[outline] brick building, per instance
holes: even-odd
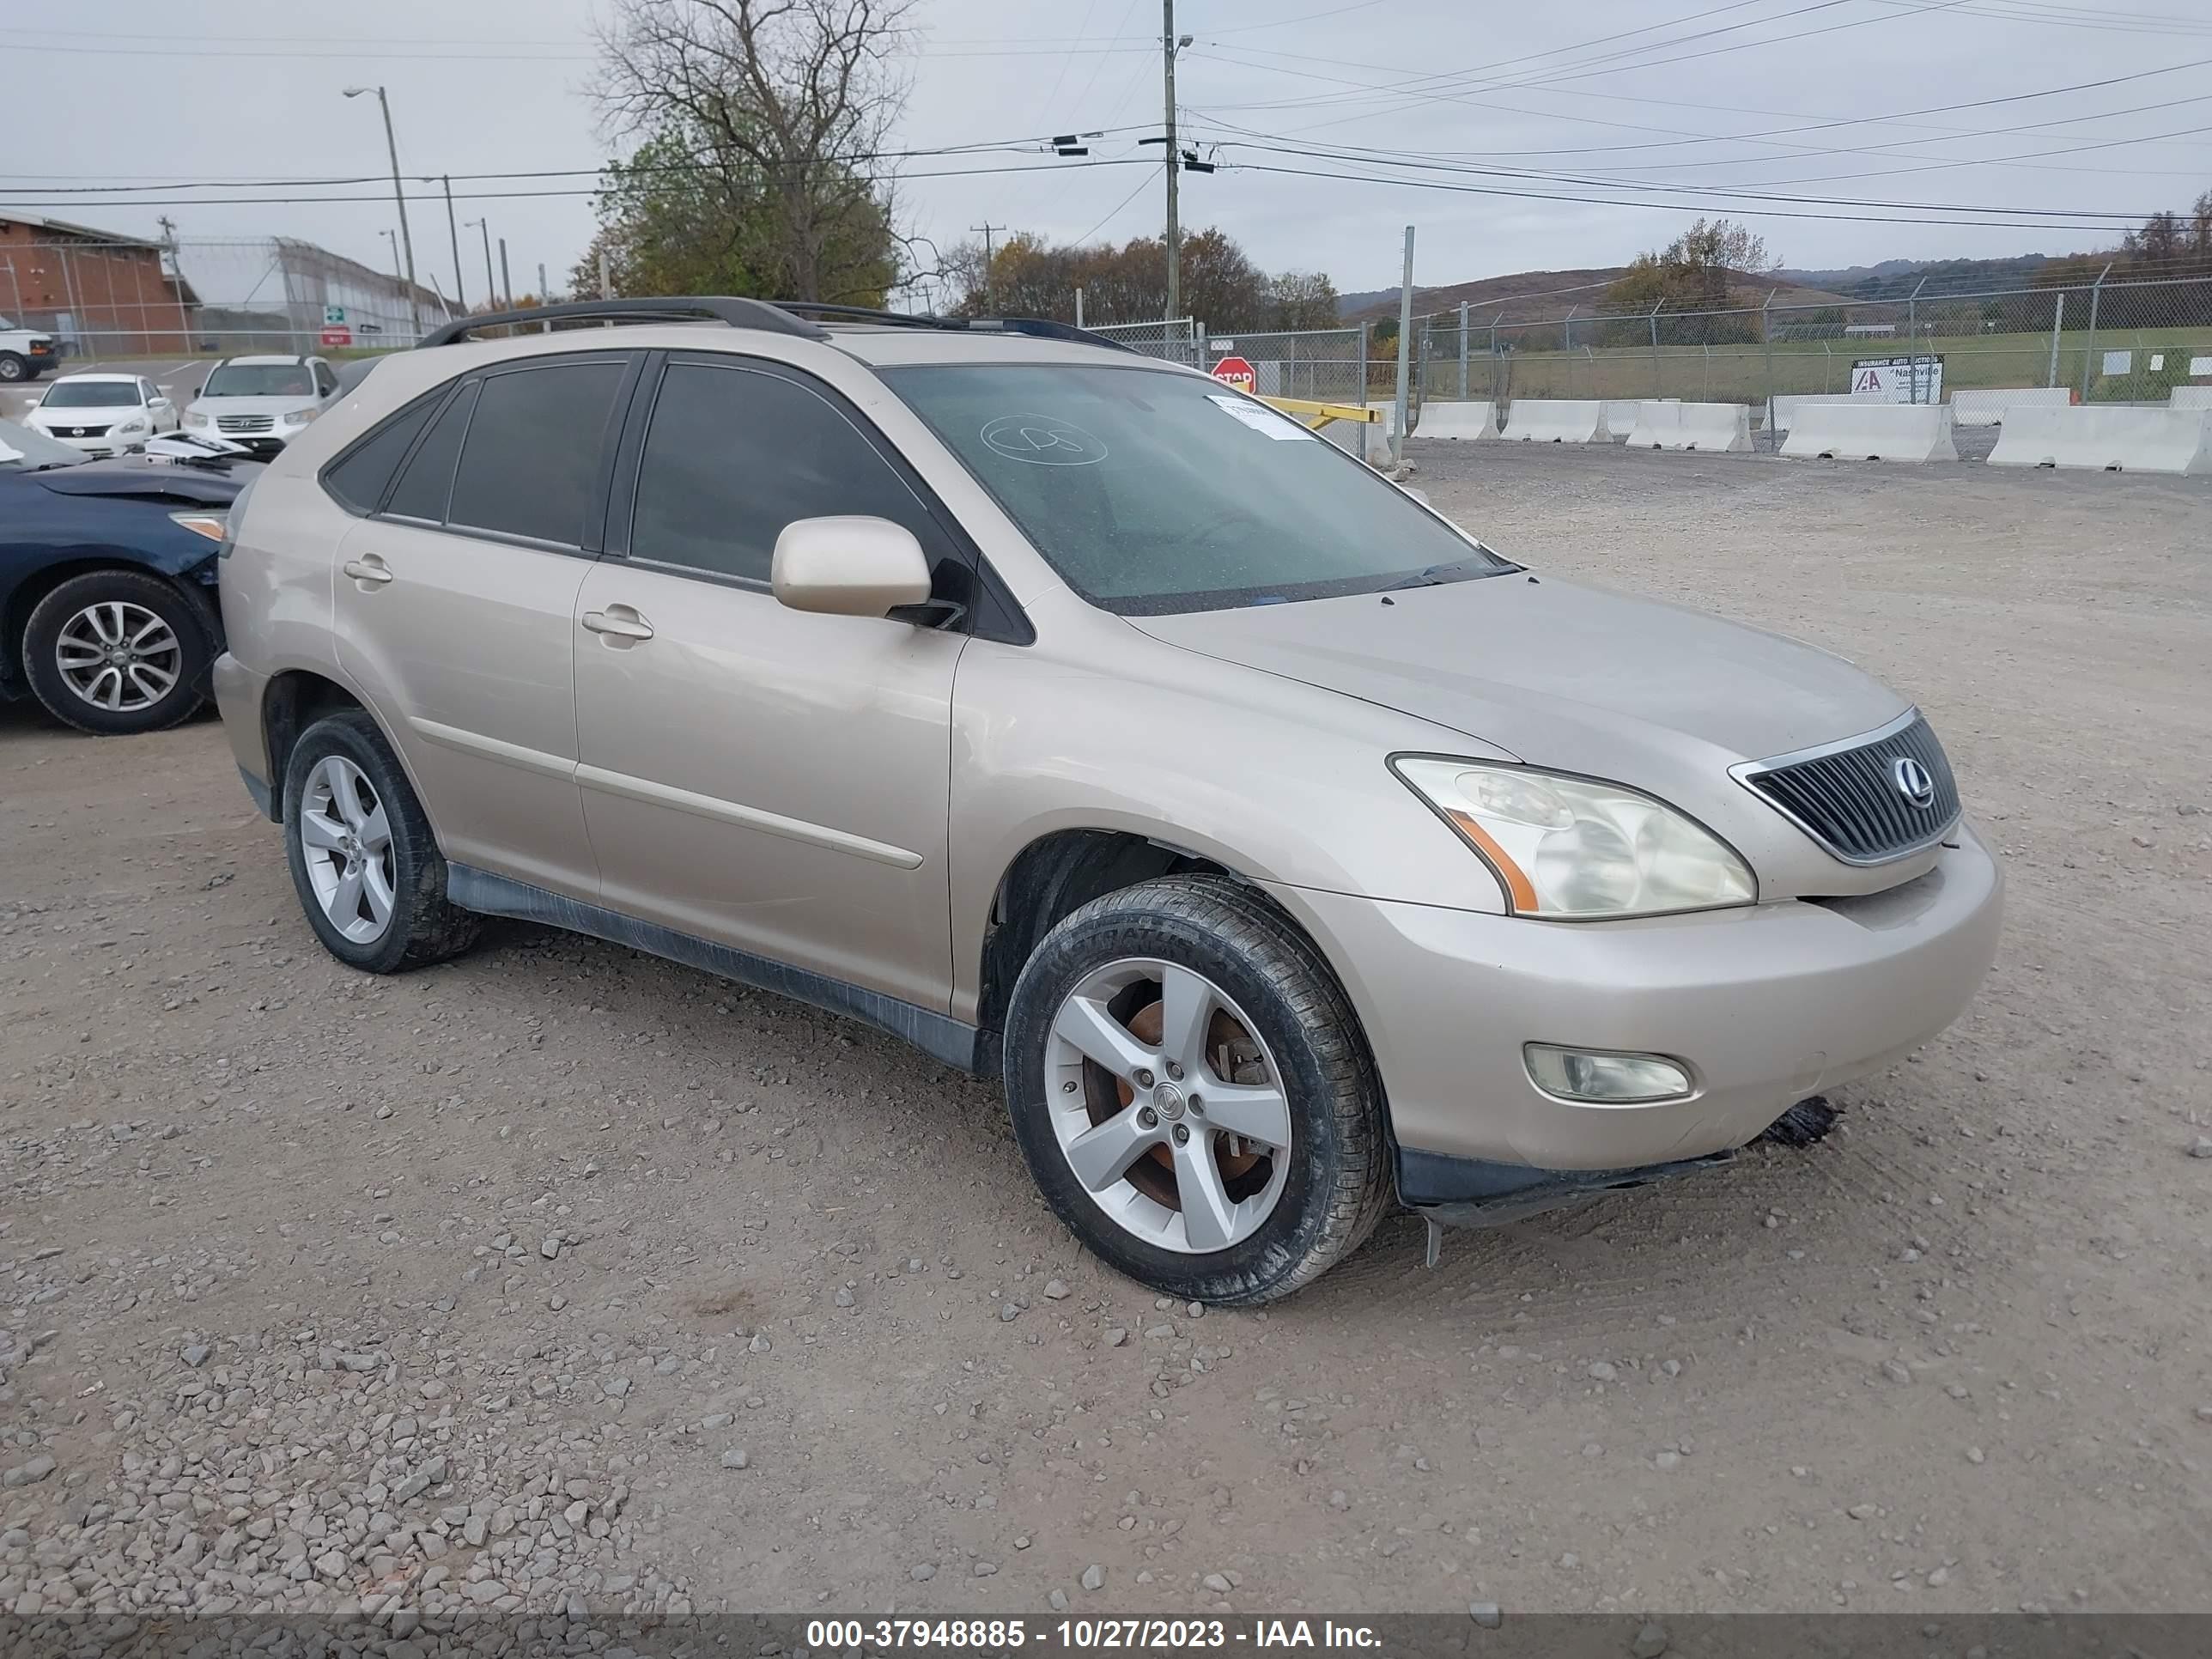
[[[83,356],[161,355],[190,350],[196,298],[189,284],[172,270],[164,248],[158,244],[0,208],[0,315],[54,334],[64,351]]]

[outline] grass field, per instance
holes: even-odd
[[[1473,355],[1468,365],[1468,396],[1478,398],[1680,398],[1703,401],[1757,402],[1774,394],[1848,392],[1854,362],[1911,354],[1902,338],[1842,341],[1778,341],[1769,349],[1757,343],[1647,348],[1613,347]],[[2054,382],[2051,332],[1961,335],[1923,339],[1919,354],[1943,360],[1945,391],[2057,385],[2079,388],[2092,343],[2086,329],[2061,335]],[[2153,400],[2163,398],[2171,384],[2190,384],[2189,359],[2212,357],[2212,324],[2191,328],[2099,331],[2094,348],[2100,372],[2106,353],[2131,352],[2129,374],[2094,377],[2092,399]],[[1448,397],[1457,393],[1457,362],[1448,358],[1430,363],[1427,386],[1431,395]],[[1370,383],[1379,394],[1390,386],[1395,365],[1378,362]],[[2160,370],[2147,368],[2153,354],[2166,359]]]

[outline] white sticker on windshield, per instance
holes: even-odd
[[[1277,441],[1313,440],[1316,434],[1277,411],[1244,398],[1219,394],[1207,394],[1208,400],[1248,427]]]

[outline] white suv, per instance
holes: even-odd
[[[23,416],[23,424],[95,458],[142,451],[153,437],[177,431],[179,422],[173,403],[159,388],[143,378],[123,374],[81,374],[58,379]]]
[[[182,426],[188,431],[216,435],[242,446],[264,460],[271,458],[317,417],[337,391],[337,374],[324,358],[288,355],[236,356],[218,363],[185,412]]]

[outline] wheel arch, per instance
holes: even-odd
[[[1304,939],[1340,986],[1343,981],[1322,941],[1249,873],[1212,854],[1127,828],[1060,827],[1039,835],[1024,846],[1000,874],[984,922],[976,976],[977,1071],[995,1075],[1008,1006],[1023,969],[1048,934],[1065,917],[1093,899],[1168,875],[1208,874],[1237,884],[1251,899]]]
[[[357,708],[376,720],[376,715],[356,693],[331,678],[311,669],[293,668],[273,674],[264,691],[261,713],[263,742],[269,765],[272,821],[283,822],[284,784],[290,755],[301,733],[328,714]]]

